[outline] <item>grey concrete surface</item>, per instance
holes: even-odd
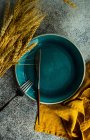
[[[74,43],[80,50],[85,60],[86,61],[90,60],[90,0],[72,0],[77,3],[78,7],[77,9],[73,9],[66,5],[63,1],[64,0],[41,0],[40,4],[43,12],[44,10],[47,14],[47,16],[43,22],[35,35],[36,36],[40,34],[49,33],[55,33],[66,37]],[[36,102],[32,101],[32,100],[25,96],[21,97],[17,97],[1,112],[0,113],[0,140],[64,140],[59,137],[53,136],[54,135],[49,135],[42,133],[38,133],[34,131],[35,120],[36,116],[37,108]],[[14,69],[12,68],[2,77],[4,78],[0,78],[0,107],[2,107],[9,99],[15,95],[16,89],[16,84],[14,72]],[[2,7],[1,3],[5,1],[6,0],[0,0],[0,12],[0,16],[2,16]],[[0,24],[1,22],[1,17],[0,19]]]

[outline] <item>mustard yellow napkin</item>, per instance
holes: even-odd
[[[86,65],[86,72],[85,79],[80,89],[78,90],[77,94],[67,101],[63,103],[54,105],[45,105],[41,104],[40,107],[40,125],[38,125],[38,119],[36,120],[35,129],[36,131],[40,132],[44,132],[50,134],[54,134],[54,135],[62,137],[67,138],[70,140],[90,140],[90,63],[89,61]]]

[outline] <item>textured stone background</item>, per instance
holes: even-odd
[[[90,60],[90,0],[72,0],[77,3],[78,7],[77,9],[73,9],[66,5],[63,1],[64,0],[41,0],[41,7],[43,11],[44,11],[48,14],[46,18],[41,25],[37,32],[35,36],[40,34],[47,33],[56,33],[64,36],[71,40],[80,50],[85,60],[86,61]],[[13,100],[1,113],[0,111],[0,140],[64,140],[60,138],[50,135],[49,135],[42,133],[38,133],[34,131],[34,127],[36,115],[37,107],[35,102],[28,98],[29,97],[23,96],[25,97],[18,97]],[[16,89],[16,85],[15,76],[12,68],[4,75],[4,77],[0,79],[0,107],[2,107],[9,99],[15,95]],[[5,0],[0,0],[0,17],[3,17],[2,16],[3,12],[3,4]],[[14,0],[11,2],[13,3],[15,1]],[[1,22],[1,18],[0,19],[0,23]]]

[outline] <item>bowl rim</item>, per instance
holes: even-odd
[[[32,39],[29,43],[32,44],[32,41],[38,38],[38,37],[49,36],[47,35],[54,36],[55,36],[63,38],[70,42],[76,47],[80,54],[83,62],[84,70],[82,80],[78,87],[75,91],[74,93],[73,91],[73,95],[69,96],[68,98],[61,101],[56,102],[52,103],[41,102],[40,100],[41,105],[42,104],[50,105],[57,104],[67,101],[74,96],[81,86],[84,80],[85,76],[86,66],[85,65],[85,61],[81,51],[79,49],[73,42],[66,37],[58,34],[50,33],[51,34],[47,33],[49,34],[45,33],[47,34],[42,34],[37,36],[33,38]],[[15,74],[16,80],[19,86],[19,83],[16,72],[16,67],[17,63],[15,66]],[[25,95],[30,98],[34,101],[35,101],[37,100],[27,94],[26,92]],[[29,53],[31,51],[30,49]],[[20,59],[21,59],[21,58],[20,57]]]

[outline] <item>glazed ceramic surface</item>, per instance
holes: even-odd
[[[41,90],[40,97],[40,102],[42,103],[49,104],[53,104],[65,101],[66,100],[74,95],[76,91],[80,86],[83,80],[84,76],[84,62],[81,54],[74,44],[72,43],[68,40],[63,37],[56,35],[52,34],[48,34],[46,35],[42,35],[35,38],[29,43],[33,44],[31,43],[37,43],[37,46],[33,49],[25,54],[19,61],[19,65],[18,63],[15,68],[16,78],[18,82],[19,85],[21,85],[26,81],[29,79],[33,82],[33,84],[32,88],[27,91],[26,94],[28,96],[33,99],[36,99],[37,97],[37,74],[36,69],[35,56],[38,50],[41,49],[41,55],[40,80],[40,92]]]

